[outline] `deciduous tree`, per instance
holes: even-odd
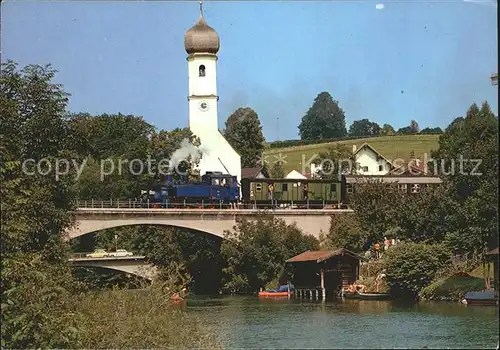
[[[350,127],[349,130],[349,136],[376,136],[380,134],[381,129],[379,125],[377,123],[369,121],[368,119],[361,119],[363,120],[354,121]]]
[[[338,101],[334,101],[331,95],[327,92],[321,92],[315,99],[313,104],[302,119],[300,125],[298,126],[301,139],[305,139],[310,140],[315,139],[338,138],[346,136],[347,133],[346,128],[344,111],[338,106]]]
[[[230,144],[241,157],[241,167],[256,167],[259,158],[262,154],[264,147],[265,138],[264,138],[260,121],[256,112],[252,109],[247,107],[248,108],[239,108],[230,115],[225,124],[224,136]]]

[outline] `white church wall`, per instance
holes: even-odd
[[[216,82],[217,80],[216,67],[217,57],[212,55],[205,55],[195,54],[188,58],[188,83],[190,94],[198,96],[217,95],[217,86]],[[199,68],[201,65],[205,66],[205,76],[199,77]]]

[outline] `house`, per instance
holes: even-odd
[[[356,173],[362,175],[386,175],[394,168],[390,160],[386,158],[379,152],[367,143],[364,143],[359,149],[355,150],[353,149],[353,158],[354,156],[356,167],[357,165]]]
[[[262,169],[257,167],[253,167],[255,168],[243,168],[241,169],[241,173],[242,179],[262,179],[267,177],[262,173]]]

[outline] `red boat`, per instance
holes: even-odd
[[[290,290],[287,284],[282,286],[280,286],[280,288],[276,290],[274,289],[259,292],[259,297],[288,297],[288,295],[293,295],[293,286],[290,286]]]

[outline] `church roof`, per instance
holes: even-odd
[[[188,54],[199,53],[205,53],[216,54],[220,47],[220,42],[219,37],[215,30],[208,25],[203,17],[202,6],[200,1],[200,16],[197,23],[186,32],[184,42],[185,49]]]

